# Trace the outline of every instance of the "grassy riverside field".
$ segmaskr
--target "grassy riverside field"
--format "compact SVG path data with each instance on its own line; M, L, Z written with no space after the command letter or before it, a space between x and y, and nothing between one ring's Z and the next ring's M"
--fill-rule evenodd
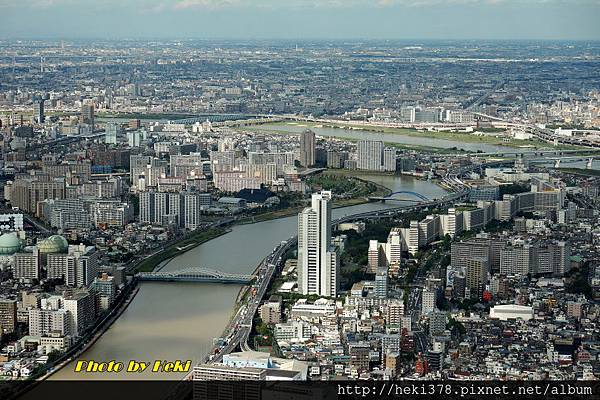
M339 198L333 199L333 208L339 208L363 204L368 202L368 197L372 196L376 197L385 195L391 192L388 188L360 178L360 172L356 171L347 171L346 175L343 170L327 170L318 176L324 178L331 177L344 182L353 181L347 178L354 178L357 182L355 194L353 197L344 199ZM253 216L249 216L239 221L242 224L246 224L260 222L297 215L300 212L308 205L308 203L300 206L295 206L263 213ZM326 190L335 189L329 186L322 188ZM366 185L376 188L374 190L370 189ZM388 173L380 173L383 175L391 175ZM336 182L329 182L331 186ZM347 179L339 179L344 176Z
M206 231L195 232L189 235L185 238L173 244L156 254L144 260L137 265L134 272L151 272L162 262L174 257L217 237L227 233L227 229L213 228Z
M321 127L323 128L346 129L369 131L379 133L413 137L428 138L462 142L467 143L478 143L503 146L515 148L525 148L529 147L534 148L552 148L566 150L582 148L578 146L566 145L553 146L553 144L544 142L536 139L530 140L524 140L512 139L508 142L504 141L504 137L499 137L488 135L476 135L459 132L450 132L446 131L440 132L426 131L422 131L410 128L398 128L378 126L359 125L350 123L339 122L334 124L330 123L296 122L289 122L285 123L277 122L265 124L273 127L289 125L290 126L305 126L309 128ZM398 144L390 143L390 145L396 145L396 147L404 147L422 150L429 148L439 150L439 148L432 146L426 146L410 145L398 146ZM246 127L243 129L254 130L260 130L260 124L253 127ZM279 130L268 129L271 131L289 134L291 133L283 129ZM496 132L500 132L503 130L490 130L482 129L483 132L489 131Z
M411 151L417 151L430 153L447 154L453 154L466 152L461 149L446 148L412 144L406 144L384 141L385 145L389 147L394 147L402 150ZM270 123L251 126L244 126L241 130L249 132L266 132L265 128L261 130L261 125L269 125L273 126L277 125L281 125L281 123ZM269 129L268 133L275 133L285 135L297 135L298 133L288 131L282 128L283 129ZM344 141L356 143L360 139L347 138L343 138ZM294 126L294 123L289 125Z

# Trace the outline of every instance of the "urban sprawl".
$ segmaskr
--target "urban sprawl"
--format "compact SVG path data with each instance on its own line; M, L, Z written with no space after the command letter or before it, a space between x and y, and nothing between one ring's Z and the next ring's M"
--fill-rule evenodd
M242 285L231 320L203 359L187 374L187 379L316 380L352 379L589 380L600 377L600 76L600 48L597 43L556 43L394 42L214 42L189 40L156 42L120 41L0 41L0 136L2 197L0 219L0 380L46 378L85 352L115 322L146 281L195 282ZM200 267L183 270L164 269L165 262L230 231L235 226L297 215L297 229L276 241L260 263L236 274ZM393 190L372 177L427 181L440 187L437 198L411 190ZM331 210L361 204L381 206L335 219Z

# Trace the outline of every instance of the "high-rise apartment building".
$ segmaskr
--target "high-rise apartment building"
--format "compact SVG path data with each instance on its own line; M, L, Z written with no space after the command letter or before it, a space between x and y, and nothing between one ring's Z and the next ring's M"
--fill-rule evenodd
M138 155L131 155L130 162L130 177L132 186L141 191L145 190L149 187L157 187L159 178L166 176L168 162L155 157Z
M203 175L203 161L200 153L194 153L186 155L170 155L170 176L177 177L186 178L190 176L199 176Z
M404 302L398 299L393 299L388 302L386 313L386 325L388 328L394 328L398 331L401 326L402 322L402 318L404 315Z
M384 144L382 141L373 141L363 140L358 142L357 149L357 169L361 170L382 171L383 160Z
M85 124L90 124L88 125L94 126L94 105L92 104L83 104L81 108L81 122Z
M400 228L403 244L403 248L407 249L410 255L414 255L418 252L420 244L420 230L418 221L411 221L408 228Z
M537 264L536 260L537 252L534 246L528 243L523 244L509 245L500 252L500 273L507 276L514 275L526 275L534 271L533 267Z
M24 211L38 215L38 204L43 201L49 199L65 199L65 184L64 180L39 180L27 177L15 179L12 186L11 195L11 204L16 207Z
M306 130L300 135L300 139L299 160L301 165L305 167L309 167L314 166L315 162L316 152L316 142L315 133L310 130Z
M105 127L105 143L108 144L116 145L118 142L118 134L119 134L121 130L121 126L119 124L115 123L107 123Z
M0 331L4 333L11 333L15 331L17 320L17 300L0 299Z
M98 274L98 253L93 246L87 246L83 245L70 245L67 254L61 253L47 254L46 261L48 278L55 279L63 279L66 285L81 287L87 287L92 283Z
M396 153L396 149L394 148L386 148L384 149L383 158L383 162L382 167L383 171L392 172L396 171L397 160Z
M28 313L29 334L35 336L47 336L53 334L57 334L61 336L69 335L68 316L67 311L63 309L56 310L50 309L31 309Z
M337 293L338 283L338 271L339 267L336 253L331 245L331 192L325 191L312 195L312 205L301 212L298 218L298 283L299 291L303 294L314 294L335 297Z
M466 285L469 289L471 297L480 296L483 292L483 290L487 281L489 265L489 259L472 257L467 259L466 266Z
M436 292L431 290L424 290L422 291L421 306L421 313L425 315L426 315L434 311L436 302Z
M387 264L391 265L393 264L397 264L401 262L402 242L401 232L399 228L393 228L390 232L388 236L387 242L385 244L385 253L387 260Z
M155 192L140 192L140 222L162 225L175 224L176 226L192 230L196 229L201 223L203 210L211 206L211 197L209 193L186 191L179 193Z
M329 150L327 153L327 168L344 168L344 163L348 158L348 152L342 151Z
M114 227L121 227L133 220L134 213L133 208L129 203L122 202L118 200L99 200L90 204L90 210L91 220L95 226Z
M28 280L40 278L40 272L39 257L37 251L32 252L34 253L18 253L14 255L13 276L18 279L24 279Z
M440 223L442 236L450 235L450 237L454 237L462 232L463 228L463 224L462 213L454 208L449 208L447 214L440 215Z
M35 100L34 105L34 117L37 123L42 124L44 124L45 120L44 104L45 100L43 98Z
M375 279L375 295L379 298L387 298L388 294L388 267L379 267L376 272Z
M64 309L67 310L69 331L73 336L81 336L93 322L95 317L95 298L88 291L83 291L79 292L76 292L64 298Z
M368 259L367 272L372 274L376 272L378 267L386 265L385 255L383 251L382 244L375 240L370 240L369 242L368 255Z

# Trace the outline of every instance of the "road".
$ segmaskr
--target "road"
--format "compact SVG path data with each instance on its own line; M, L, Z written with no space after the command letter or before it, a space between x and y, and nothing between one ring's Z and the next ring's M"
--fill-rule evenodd
M224 331L223 335L224 343L218 347L214 348L212 352L205 357L204 362L218 363L222 361L224 355L233 352L238 346L243 350L251 350L248 342L252 327L253 319L273 277L276 270L280 267L283 260L283 256L297 241L297 237L293 236L279 245L266 257L261 261L256 270L256 280L253 286L256 290L255 294L250 293L248 299L240 307ZM458 193L454 193L434 201L424 202L414 205L405 205L397 207L345 216L331 222L334 225L346 222L378 218L386 218L400 211L411 209L417 209L435 206L452 204L468 195L468 191L464 190Z
M34 218L30 217L27 213L23 213L23 217L24 221L36 228L39 232L46 234L52 233L50 229L49 229L43 224L38 221Z
M214 349L213 354L207 355L205 362L209 361L214 363L221 362L224 355L230 353L240 346L242 350L251 350L248 342L252 327L253 320L258 310L259 305L265 294L276 270L282 265L283 259L283 255L296 243L297 239L295 236L278 245L270 254L261 261L256 271L256 281L252 286L257 289L255 293L250 293L245 303L238 310L230 322L222 335L225 339L225 343L221 346Z
M62 145L84 140L96 139L101 137L105 135L104 130L95 131L95 132L91 134L81 135L72 135L63 137L40 143L35 143L27 146L27 151L31 151L46 148L50 148L56 145Z
M490 96L505 85L507 81L505 80L501 80L503 81L498 82L494 87L488 90L487 91L477 98L473 100L465 106L465 110L471 110L476 107L480 105Z

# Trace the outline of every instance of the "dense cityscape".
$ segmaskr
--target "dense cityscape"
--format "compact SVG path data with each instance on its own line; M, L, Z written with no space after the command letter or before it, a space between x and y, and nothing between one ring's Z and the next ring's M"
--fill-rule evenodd
M159 378L200 381L212 379L276 380L405 379L508 380L596 380L600 375L600 46L599 42L469 41L185 41L1 40L0 51L0 130L2 205L0 223L0 380L70 379L77 364L89 377L102 371L108 361L129 362L113 332L140 338L134 353L146 360L183 358L194 365ZM175 293L167 311L181 317L169 319L158 298L146 302L151 291L170 290ZM187 297L203 295L213 309L199 311ZM149 332L164 323L163 343ZM152 321L137 321L134 313L155 313ZM181 338L184 353L168 349ZM197 313L202 320L183 318Z

